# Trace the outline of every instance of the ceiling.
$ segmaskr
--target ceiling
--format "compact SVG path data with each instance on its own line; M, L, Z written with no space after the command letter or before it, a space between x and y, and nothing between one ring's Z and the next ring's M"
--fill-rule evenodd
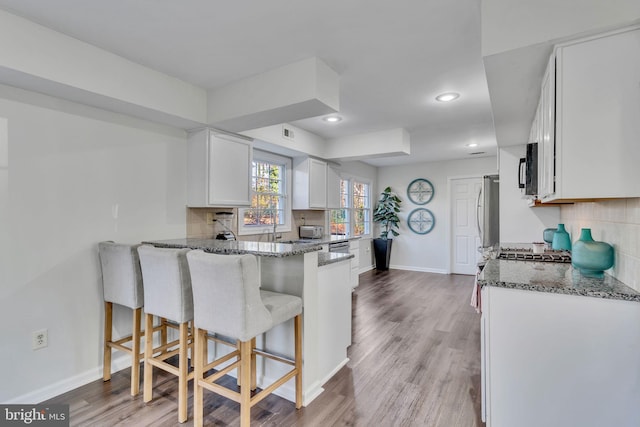
M190 0L108 0L0 0L0 8L50 28L112 52L138 63L207 89L211 89L316 55L340 75L340 114L344 119L336 124L329 124L316 117L291 123L327 139L403 127L411 134L411 155L367 160L371 165L382 166L496 155L496 141L480 43L480 2L476 0L351 0L327 0L320 2L293 0L250 1ZM451 91L460 92L460 98L450 103L436 102L435 95ZM465 147L470 143L477 143L477 148Z

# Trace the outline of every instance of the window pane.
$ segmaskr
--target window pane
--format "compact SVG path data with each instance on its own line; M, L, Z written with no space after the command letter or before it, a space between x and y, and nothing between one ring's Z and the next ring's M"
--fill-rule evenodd
M279 224L285 224L285 214L286 208L284 195L285 191L285 185L284 181L285 169L283 165L273 164L269 162L255 160L252 164L252 188L253 192L251 204L251 208L244 210L243 219L244 225L253 225L260 226L271 225L275 222Z

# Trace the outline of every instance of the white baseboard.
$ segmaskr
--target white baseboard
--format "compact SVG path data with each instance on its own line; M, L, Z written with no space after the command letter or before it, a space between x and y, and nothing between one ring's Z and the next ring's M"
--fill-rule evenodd
M359 274L361 274L365 273L374 269L376 267L373 265L369 265L371 266L361 267L359 270Z
M405 270L412 271L425 272L441 274L448 274L448 271L445 269L439 269L427 268L410 266L396 265L390 265L390 269Z
M343 367L351 360L349 358L345 358L342 362L337 365L327 376L320 381L321 384L325 384L328 381Z
M100 366L49 385L14 398L4 402L6 404L36 404L47 400L102 378L103 374L102 366ZM112 359L112 373L131 367L131 358L126 354L121 357Z

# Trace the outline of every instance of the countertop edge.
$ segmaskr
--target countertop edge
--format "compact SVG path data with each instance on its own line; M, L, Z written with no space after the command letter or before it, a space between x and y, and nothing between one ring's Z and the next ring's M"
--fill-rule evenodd
M264 257L270 257L281 258L290 256L301 255L310 252L316 252L321 250L321 246L313 244L292 244L276 243L272 245L281 245L276 250L275 246L273 250L266 250L231 247L232 243L225 241L218 241L211 239L212 244L217 246L209 246L211 245L184 242L156 241L153 240L143 241L142 244L152 245L159 248L189 248L195 250L203 250L203 252L227 255L236 255L249 254ZM233 242L243 244L243 241L228 241ZM292 248L283 248L283 246L289 246ZM264 243L270 245L273 243ZM225 243L228 247L224 247Z

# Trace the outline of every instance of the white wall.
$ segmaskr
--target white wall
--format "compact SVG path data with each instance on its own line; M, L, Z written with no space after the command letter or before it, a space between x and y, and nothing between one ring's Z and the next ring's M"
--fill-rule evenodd
M560 211L558 206L529 207L527 200L523 199L523 195L518 186L518 175L519 159L526 156L526 145L519 145L500 149L500 238L501 242L521 243L542 242L543 229L548 228L555 228L560 221Z
M2 327L2 350L0 354L0 401L36 402L99 377L101 373L103 313L101 279L96 246L99 241L139 242L144 239L180 237L185 235L186 175L186 137L183 131L167 128L119 115L0 85L0 323ZM48 328L49 347L35 351L31 350L31 332ZM118 335L129 331L130 310L114 311Z
M400 235L394 239L391 260L391 268L443 273L449 272L450 266L449 248L450 224L450 217L448 178L480 176L497 173L497 163L496 156L470 159L425 163L409 165L378 168L378 189L376 197L385 187L390 186L400 197L403 201L402 205ZM425 235L419 235L412 232L407 226L406 220L409 213L419 207L423 207L432 211L435 217L435 225L433 230ZM434 197L428 204L420 206L412 204L406 195L406 190L409 183L416 178L426 178L434 185Z

